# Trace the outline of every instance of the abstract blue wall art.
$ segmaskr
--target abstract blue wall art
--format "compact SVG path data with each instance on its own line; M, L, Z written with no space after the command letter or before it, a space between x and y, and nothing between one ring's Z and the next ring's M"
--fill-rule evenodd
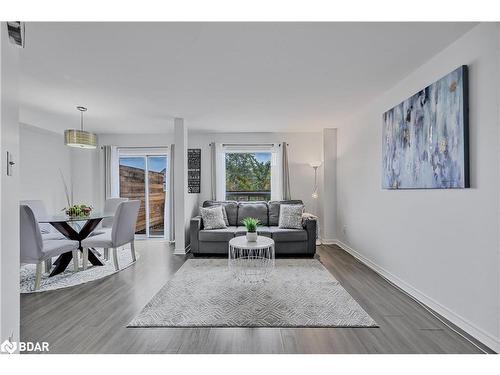
M383 166L382 187L386 189L436 189L469 188L468 133L468 71L465 65L455 70L383 114Z

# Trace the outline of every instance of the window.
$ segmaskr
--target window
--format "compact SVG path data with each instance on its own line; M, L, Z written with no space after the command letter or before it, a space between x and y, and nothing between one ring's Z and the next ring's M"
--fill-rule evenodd
M246 153L233 152L225 154L226 193L225 200L250 201L267 201L271 200L271 161L272 155L270 152Z
M216 160L216 195L218 200L259 201L279 200L281 196L280 181L280 172L279 163L280 149L279 145L269 144L215 144Z

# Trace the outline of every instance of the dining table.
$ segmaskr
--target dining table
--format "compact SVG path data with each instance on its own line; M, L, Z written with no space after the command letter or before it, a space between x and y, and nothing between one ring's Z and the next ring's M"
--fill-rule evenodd
M96 212L92 211L88 216L69 216L65 214L57 214L37 219L39 223L49 223L66 238L75 241L79 241L79 250L83 252L81 241L88 237L94 232L101 221L105 218L109 218L114 216L114 213L100 212ZM59 256L54 263L55 267L50 274L49 277L51 277L61 273L67 268L68 264L72 261L73 255L71 251L69 251ZM88 261L95 266L103 266L104 264L96 254L96 250L94 248L90 248L88 254Z

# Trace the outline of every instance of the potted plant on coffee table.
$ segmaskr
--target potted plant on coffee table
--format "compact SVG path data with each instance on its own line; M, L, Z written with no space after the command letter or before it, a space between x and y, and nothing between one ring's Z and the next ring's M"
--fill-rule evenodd
M257 240L257 228L260 223L261 222L257 219L248 217L250 218L245 218L242 222L245 227L246 227L247 231L246 235L247 241L252 242L256 242Z

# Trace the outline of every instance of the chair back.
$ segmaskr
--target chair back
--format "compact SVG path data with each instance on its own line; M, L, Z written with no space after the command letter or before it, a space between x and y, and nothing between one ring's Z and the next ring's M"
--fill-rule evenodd
M23 263L37 263L42 258L43 242L39 226L32 209L27 205L20 205L20 261Z
M42 200L23 200L19 202L22 205L26 205L30 207L36 219L38 220L42 218L46 218L48 214L44 203ZM49 233L53 231L53 229L51 225L47 223L40 223L39 225L42 232L45 233Z
M104 211L106 213L111 213L116 214L116 209L117 211L118 206L121 202L128 201L128 198L109 198L105 200ZM105 228L111 228L113 224L114 218L115 217L107 217L109 218L104 218L101 223L102 227Z
M121 246L130 242L134 239L137 218L141 202L138 200L132 200L123 202L118 205L112 227L111 238L113 247Z

